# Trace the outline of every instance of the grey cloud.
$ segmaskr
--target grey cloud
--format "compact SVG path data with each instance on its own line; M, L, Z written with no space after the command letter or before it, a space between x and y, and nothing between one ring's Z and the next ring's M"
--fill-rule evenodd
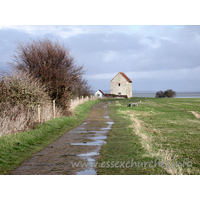
M70 45L73 45L73 49L74 48L80 51L94 52L109 51L121 51L129 49L134 50L139 50L143 48L144 48L142 44L139 44L139 36L137 35L129 35L121 33L112 33L110 34L82 34L69 38L68 41Z
M18 40L21 41L26 41L30 38L31 38L29 34L20 32L20 31L13 29L9 29L8 28L0 30L0 70L7 70L8 68L7 63L11 61L11 57L14 53L16 45L16 43Z
M53 40L57 39L61 42L63 42L68 46L71 53L76 59L77 63L84 66L87 71L86 74L94 89L109 89L109 85L110 81L107 75L116 73L122 71L130 75L133 80L133 90L148 90L167 89L170 87L177 90L199 90L198 87L200 80L196 74L199 73L200 61L200 26L38 26L24 28L25 29L0 29L0 68L9 60L9 56L14 53L14 43L17 39L21 40L25 40L29 38L36 38L46 36ZM99 75L104 76L105 79L101 79ZM33 29L33 35L29 29ZM91 78L96 76L96 79Z

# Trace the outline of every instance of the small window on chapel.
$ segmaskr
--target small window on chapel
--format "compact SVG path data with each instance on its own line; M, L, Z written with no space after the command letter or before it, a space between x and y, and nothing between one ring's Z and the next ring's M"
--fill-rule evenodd
M118 85L120 88L120 83Z

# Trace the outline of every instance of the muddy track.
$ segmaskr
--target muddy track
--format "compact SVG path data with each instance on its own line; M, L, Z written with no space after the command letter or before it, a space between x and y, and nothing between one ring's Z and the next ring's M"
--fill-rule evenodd
M93 174L93 175L97 174L95 167L91 166L91 163L95 163L99 157L99 153L101 146L106 141L108 131L111 129L113 122L108 115L108 102L101 102L93 107L89 115L87 120L79 126L69 131L64 135L51 144L46 148L39 152L35 154L29 159L23 162L18 168L14 170L11 174L22 175L43 175L41 174L47 175L82 174ZM79 161L79 166L71 166L75 161L78 164ZM81 166L81 162L87 164L87 166Z

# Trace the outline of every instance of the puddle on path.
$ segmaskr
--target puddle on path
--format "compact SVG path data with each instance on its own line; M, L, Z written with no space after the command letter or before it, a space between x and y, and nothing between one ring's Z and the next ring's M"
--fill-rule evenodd
M104 118L109 119L109 116L104 116Z
M97 140L94 142L80 143L72 143L69 145L79 145L92 146L100 146L104 143L106 143L106 142L101 140Z
M88 133L87 139L91 140L87 142L77 143L72 143L69 145L74 145L79 146L83 145L84 146L97 146L92 151L85 154L78 154L82 159L85 164L87 161L87 169L80 171L79 171L75 174L80 175L94 175L96 174L95 167L94 167L96 163L97 159L97 157L99 154L100 149L102 144L106 143L107 134L112 127L113 123L114 123L110 118L108 115L108 110L107 105L105 106L104 104L103 108L105 109L105 115L101 116L104 118L103 122L104 120L103 126L100 126L96 131L92 130L93 131L88 130L83 132L83 131L80 132L84 133ZM93 129L92 124L90 124L91 128ZM92 137L88 134L91 134L92 132ZM98 122L102 123L101 120ZM82 125L85 124L84 122Z
M102 144L106 143L107 134L110 130L114 122L111 119L108 114L108 102L102 102L92 107L93 108L89 115L87 120L79 126L69 131L64 135L57 140L41 151L33 155L33 157L27 160L23 163L15 170L11 174L61 174L92 175L96 175L95 165L100 155L99 153L101 148ZM73 164L76 163L76 165Z
M96 169L90 168L89 170L85 170L83 171L77 172L77 175L96 175L97 174L95 170Z

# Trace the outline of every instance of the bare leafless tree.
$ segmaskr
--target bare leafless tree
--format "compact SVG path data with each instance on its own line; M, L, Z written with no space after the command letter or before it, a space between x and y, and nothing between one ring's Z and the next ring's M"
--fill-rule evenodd
M64 108L67 111L69 107L69 101L72 89L77 83L81 83L82 78L81 78L84 73L83 67L76 64L74 57L70 55L69 51L64 44L62 46L58 41L52 42L47 38L40 40L30 40L29 42L25 43L18 41L15 54L12 57L12 62L8 64L10 64L13 68L23 72L25 72L38 79L47 86L47 92L51 98L56 100L58 104Z
M76 80L73 85L72 88L71 94L72 98L78 96L89 96L93 94L93 92L90 85L89 85L87 80L83 78L80 78Z

